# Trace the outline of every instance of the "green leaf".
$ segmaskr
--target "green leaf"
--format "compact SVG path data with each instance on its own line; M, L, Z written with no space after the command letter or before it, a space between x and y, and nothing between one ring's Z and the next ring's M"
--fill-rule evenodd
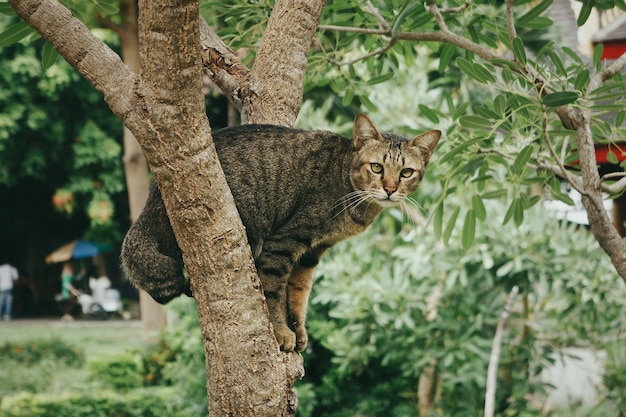
M460 207L456 206L447 222L447 223L442 236L444 244L447 244L454 229L458 215L460 211Z
M434 214L433 223L433 227L436 239L438 240L442 237L443 221L444 203L442 200L437 207Z
M474 72L473 66L471 62L464 58L460 57L458 57L455 61L456 65L461 69L461 71L471 78L476 80L476 75Z
M517 25L528 29L540 30L544 30L550 28L553 24L554 22L550 18L542 16L540 16L528 22L523 25Z
M626 118L626 111L622 110L618 111L616 115L615 124L616 127L621 127L621 126Z
M613 151L609 151L607 154L607 161L612 164L616 164L615 165L619 164L619 161L616 155Z
M542 98L543 104L549 107L557 107L569 104L575 102L579 97L578 93L569 91L565 91L561 92L557 92L548 94Z
M523 171L527 164L530 159L533 150L531 145L527 145L524 149L523 148L517 156L512 166L511 170L516 173Z
M21 21L16 23L9 26L4 32L0 33L0 47L3 47L11 45L17 42L32 33L34 33L34 29L29 26L25 21Z
M482 198L485 199L495 199L507 196L508 192L506 189L499 189L501 190L497 190L486 192L482 194Z
M431 109L427 106L419 103L418 108L419 110L421 115L425 117L430 121L436 124L440 122L438 115Z
M505 225L508 223L513 216L514 210L515 210L514 207L515 203L517 200L515 199L513 200L512 200L507 210L503 219L503 223L501 224Z
M476 218L475 212L472 210L468 210L465 217L463 226L462 231L461 238L462 248L466 251L470 249L473 243L475 238Z
M478 137L466 141L460 144L450 151L443 156L439 161L439 163L444 163L463 151L472 145L483 141L489 138L485 137Z
M395 76L394 72L389 72L389 73L375 77L372 78L367 81L368 86L369 85L373 85L382 83L389 80Z
M558 55L552 48L547 48L546 51L552 61L557 68L558 73L563 77L567 77L567 71L561 59Z
M58 53L50 43L46 42L42 49L42 65L44 69L47 69L54 65L59 55Z
M579 27L585 24L589 17L593 8L595 1L593 0L583 0L582 3L582 7L581 7L577 21L577 23Z
M523 199L519 198L515 200L514 201L514 209L513 218L515 225L519 227L522 223L524 218L524 204Z
M392 32L391 34L392 38L396 34L407 17L417 8L421 6L423 9L423 6L418 2L406 2L403 10L401 10L397 17L392 26Z
M593 61L596 72L600 72L602 68L602 62L601 58L603 51L603 44L599 43L601 44L596 44L593 54Z
M486 210L484 204L480 195L474 195L472 198L472 208L475 213L477 219L481 221L485 221L486 217Z
M530 22L538 17L552 4L552 0L545 0L540 3L532 6L529 11L520 17L515 21L516 25L523 27L527 27L526 25Z
M588 83L590 78L590 74L588 69L584 69L578 73L575 79L574 84L574 88L577 90L582 92L584 90Z
M527 59L523 43L521 39L522 38L516 37L512 40L512 44L513 52L517 60L523 65L527 64Z
M15 12L7 2L0 2L0 14L12 16L16 15L16 13Z
M494 102L494 108L495 112L502 116L505 114L506 110L506 98L501 94L495 97Z
M493 127L493 123L489 120L480 116L474 115L466 115L468 116L463 116L459 118L459 122L461 126L474 129L490 129Z
M473 63L472 68L477 80L478 81L484 84L495 82L495 77L482 65L477 63Z
M571 206L575 206L575 203L568 195L563 193L561 189L561 185L559 180L557 177L553 177L550 183L550 189L552 197L559 201L563 202Z
M449 65L453 56L455 55L456 49L453 45L448 43L443 43L440 49L439 66L439 72L445 72Z

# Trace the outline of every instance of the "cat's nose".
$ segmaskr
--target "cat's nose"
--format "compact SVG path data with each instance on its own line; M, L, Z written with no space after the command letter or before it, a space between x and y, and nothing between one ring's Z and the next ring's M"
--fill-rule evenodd
M385 186L383 187L389 197L390 196L397 190L397 187L390 185L389 186Z

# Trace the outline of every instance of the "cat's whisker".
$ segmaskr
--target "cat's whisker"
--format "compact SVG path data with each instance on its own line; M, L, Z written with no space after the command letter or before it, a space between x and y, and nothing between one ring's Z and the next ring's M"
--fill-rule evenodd
M428 213L420 203L408 196L401 201L401 209L404 213L414 225L422 225L426 223L426 218L428 217Z
M344 207L331 217L328 221L332 220L346 211L349 210L353 211L357 207L365 200L367 200L369 196L369 192L362 190L356 190L342 197L332 206L332 210L333 210L342 206Z

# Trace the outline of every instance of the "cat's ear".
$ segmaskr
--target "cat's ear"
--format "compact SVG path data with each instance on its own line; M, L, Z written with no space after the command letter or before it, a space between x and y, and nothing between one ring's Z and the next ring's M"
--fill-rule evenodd
M368 117L363 114L358 114L355 119L354 126L354 145L356 149L360 149L366 141L371 140L380 140L380 133L373 124Z
M441 131L437 130L431 130L416 136L409 141L409 146L414 147L418 147L426 164L428 163L433 152L440 139L441 135Z

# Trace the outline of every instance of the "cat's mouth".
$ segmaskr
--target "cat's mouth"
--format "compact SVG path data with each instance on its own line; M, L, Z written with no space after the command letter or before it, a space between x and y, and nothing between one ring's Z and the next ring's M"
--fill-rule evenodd
M382 191L377 192L375 197L376 201L381 207L386 208L394 206L402 200L402 197L397 193L393 193L389 196L386 191L380 190Z

